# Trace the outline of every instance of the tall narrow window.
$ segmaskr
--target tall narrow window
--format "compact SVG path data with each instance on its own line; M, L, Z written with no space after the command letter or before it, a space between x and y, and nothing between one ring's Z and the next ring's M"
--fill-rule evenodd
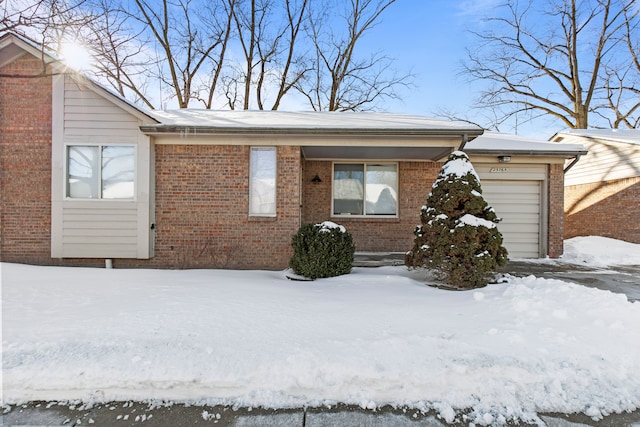
M333 215L356 215L361 216L380 215L393 216L397 215L397 164L341 164L335 163L334 168L333 193Z
M99 199L134 199L135 165L135 148L131 146L67 146L67 197L72 198Z
M264 148L255 148L251 148L250 163L249 211L249 214L255 216L276 216L276 149L272 147Z

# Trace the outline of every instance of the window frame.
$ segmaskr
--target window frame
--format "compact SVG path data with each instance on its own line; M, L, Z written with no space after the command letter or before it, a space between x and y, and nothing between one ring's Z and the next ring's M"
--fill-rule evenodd
M248 203L248 213L249 217L260 217L273 218L277 217L278 178L278 151L276 146L251 146L249 150L249 165L248 178L249 182ZM274 156L273 161L273 179L274 183L273 188L273 212L254 212L254 205L252 202L254 194L254 188L253 165L254 159L253 155L254 151L262 151L272 151Z
M72 142L64 144L64 172L63 187L64 200L73 201L89 201L112 202L131 202L137 200L138 177L138 148L136 144L124 143L81 143ZM124 198L107 198L103 197L103 155L103 150L108 147L125 147L133 149L133 193L132 197ZM69 172L70 148L74 147L86 147L98 149L98 158L96 162L100 169L99 173L97 186L99 193L98 197L71 197L70 192Z
M374 219L395 218L399 218L399 162L377 161L364 161L354 160L352 161L347 160L343 161L336 161L332 162L331 189L331 218L351 218ZM395 208L395 214L367 214L367 166L384 166L391 165L395 166L395 189L396 193ZM351 214L345 213L343 214L335 212L335 185L336 181L335 176L335 165L363 165L363 197L362 214Z

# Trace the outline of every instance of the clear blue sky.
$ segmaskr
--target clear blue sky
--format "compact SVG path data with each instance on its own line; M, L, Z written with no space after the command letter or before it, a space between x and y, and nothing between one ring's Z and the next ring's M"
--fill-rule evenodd
M433 116L444 109L484 124L469 108L485 83L480 82L470 83L461 73L461 63L467 56L466 49L474 46L474 39L468 30L479 30L486 22L484 18L497 14L496 8L501 2L497 0L463 0L459 1L441 0L399 0L384 12L381 23L371 30L362 42L361 51L380 49L396 59L396 68L400 71L410 71L414 73L416 86L412 91L401 91L402 101L387 101L385 111ZM527 136L546 139L561 129L555 127L543 128L520 124L518 133ZM515 128L504 126L500 130L504 132L515 133Z

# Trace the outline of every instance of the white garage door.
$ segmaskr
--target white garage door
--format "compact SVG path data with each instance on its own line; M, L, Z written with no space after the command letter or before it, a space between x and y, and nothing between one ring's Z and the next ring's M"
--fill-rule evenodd
M483 195L488 204L493 207L499 217L503 218L498 227L503 236L503 244L507 250L510 258L537 258L541 255L540 250L541 228L541 181L503 181L481 180Z

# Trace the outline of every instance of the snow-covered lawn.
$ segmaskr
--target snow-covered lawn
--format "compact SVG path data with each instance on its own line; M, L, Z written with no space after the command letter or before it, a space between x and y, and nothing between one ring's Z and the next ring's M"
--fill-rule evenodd
M425 272L408 271L403 267L357 268L349 275L310 282L289 281L282 272L203 270L178 271L65 268L2 264L2 338L3 402L9 404L33 400L78 400L96 402L129 399L274 407L292 407L343 402L371 408L386 404L436 410L450 422L456 410L471 409L473 418L482 423L499 423L504 419L536 420L536 412L583 412L593 417L640 408L640 303L629 303L625 296L555 280L507 277L507 281L474 291L452 292L425 286ZM619 250L628 264L640 264L640 246L599 238L569 240L566 261L580 263L613 262L607 257Z

